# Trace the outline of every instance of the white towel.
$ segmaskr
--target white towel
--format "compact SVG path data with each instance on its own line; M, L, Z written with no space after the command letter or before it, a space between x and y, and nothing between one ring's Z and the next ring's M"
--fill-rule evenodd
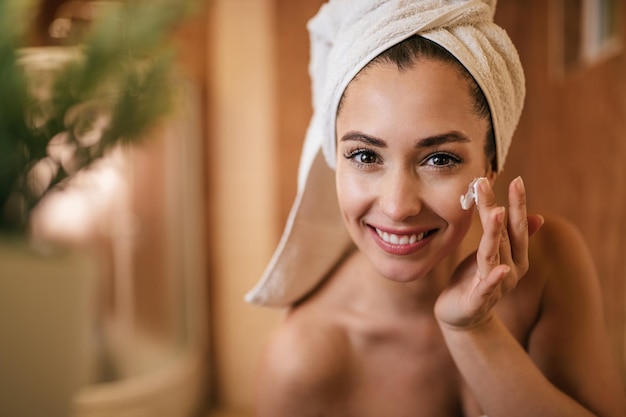
M314 112L305 138L298 176L298 192L279 246L257 286L245 296L247 301L268 306L289 306L310 292L323 280L352 245L340 215L335 194L334 175L336 144L335 130L336 112L341 97L349 82L364 66L383 51L411 36L417 34L444 47L462 63L480 86L489 103L496 142L496 159L498 172L503 167L511 140L522 110L525 92L524 76L517 52L505 31L493 22L496 0L329 0L308 24L311 43L309 72L311 76Z

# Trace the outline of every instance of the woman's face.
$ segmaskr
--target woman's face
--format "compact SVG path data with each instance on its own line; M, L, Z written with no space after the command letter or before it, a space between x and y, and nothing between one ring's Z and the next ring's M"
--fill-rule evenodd
M411 281L426 275L441 260L455 249L470 228L472 212L461 209L459 197L466 192L469 184L475 177L484 176L495 177L489 168L484 149L489 123L475 114L469 87L453 65L430 59L420 59L411 68L400 71L392 64L376 64L364 71L348 86L337 119L337 158L336 183L340 208L349 232L359 249L364 252L381 275L394 281Z

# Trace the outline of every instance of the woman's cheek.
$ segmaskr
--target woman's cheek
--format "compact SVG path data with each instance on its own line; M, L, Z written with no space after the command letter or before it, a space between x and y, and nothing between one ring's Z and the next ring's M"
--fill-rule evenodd
M430 190L430 195L434 197L430 200L430 204L441 218L445 219L448 224L452 226L458 225L463 229L467 229L471 223L474 209L466 210L463 209L460 202L460 196L466 191L467 187L462 182L456 183L445 186L441 185L438 187Z
M344 172L338 170L336 183L339 205L344 215L348 214L351 217L367 206L367 201L369 200L372 187L367 184L363 179L355 176L351 176Z

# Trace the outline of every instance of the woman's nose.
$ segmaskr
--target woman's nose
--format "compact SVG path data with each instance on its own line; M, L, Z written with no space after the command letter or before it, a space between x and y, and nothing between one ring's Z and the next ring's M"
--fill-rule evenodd
M422 205L419 180L414 174L406 172L390 172L385 175L385 180L381 182L379 193L379 204L381 209L386 216L396 222L400 222L418 214L422 210Z

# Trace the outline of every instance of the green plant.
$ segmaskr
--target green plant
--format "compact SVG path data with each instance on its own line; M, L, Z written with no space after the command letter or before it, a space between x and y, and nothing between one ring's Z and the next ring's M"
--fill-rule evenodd
M140 141L150 127L170 110L175 91L169 78L173 68L173 53L168 44L168 34L190 10L189 0L128 0L120 2L94 21L77 46L63 50L66 58L55 67L43 70L24 67L24 62L28 17L33 15L37 0L0 0L0 233L26 233L31 212L48 193L62 185L77 172L89 167L115 147ZM63 146L62 156L53 150ZM38 175L43 169L48 175Z

